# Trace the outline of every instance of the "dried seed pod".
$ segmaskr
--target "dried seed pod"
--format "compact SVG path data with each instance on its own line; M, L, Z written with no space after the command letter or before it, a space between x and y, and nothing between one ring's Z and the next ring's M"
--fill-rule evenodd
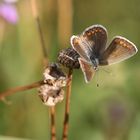
M63 65L69 68L74 69L79 69L80 67L80 65L78 59L80 57L78 53L72 48L66 48L68 49L63 49L63 50L59 52L58 58L58 62Z
M46 68L44 74L43 72L44 78L44 83L47 83L43 85L38 89L39 93L39 96L45 105L52 106L53 106L57 103L62 101L64 97L64 92L62 88L65 86L66 86L67 80L66 76L62 71L57 64L53 63L51 64Z
M42 86L39 88L39 96L44 104L49 106L53 106L57 104L57 103L62 101L64 98L64 93L63 89L62 89L58 87L56 87L50 86L46 84Z
M47 79L53 80L60 79L62 77L66 77L66 76L62 71L58 64L55 63L51 63L45 70L43 74L44 75L44 79L49 80Z

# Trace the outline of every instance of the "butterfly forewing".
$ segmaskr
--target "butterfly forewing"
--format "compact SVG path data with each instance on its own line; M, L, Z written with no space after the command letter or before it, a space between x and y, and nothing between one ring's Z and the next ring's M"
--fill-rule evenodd
M116 36L112 41L109 46L99 58L99 64L102 65L108 65L112 64L117 63L124 60L129 58L135 54L137 53L137 49L135 45L131 42L125 38L120 36Z
M86 44L93 44L90 46L92 50L92 54L90 55L94 55L93 54L98 58L98 56L102 54L102 52L104 52L106 46L107 38L107 30L101 25L95 25L91 26L86 29L85 30L83 33L83 35L89 43ZM95 43L90 43L90 42L94 42Z
M87 61L89 62L92 55L93 55L98 58L98 57L105 49L105 47L107 39L107 32L105 28L103 26L99 25L94 25L89 27L83 32L84 33L78 36L72 36L71 39L71 43L72 47L76 50L79 55Z

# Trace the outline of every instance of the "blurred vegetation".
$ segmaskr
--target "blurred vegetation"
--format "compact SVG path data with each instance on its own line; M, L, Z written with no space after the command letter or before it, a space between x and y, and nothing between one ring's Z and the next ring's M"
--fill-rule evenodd
M139 54L126 61L115 65L103 68L98 72L93 80L90 84L85 84L81 70L74 70L71 103L69 137L70 140L86 140L84 139L93 140L140 140L140 135L139 131L140 127L140 88L139 84L140 80L140 68L139 63L140 57ZM49 55L49 62L56 61L58 53L60 49L70 47L69 40L72 34L79 34L87 27L93 24L101 24L107 28L109 41L116 35L121 35L131 40L139 49L140 39L139 40L140 33L139 22L140 24L140 1L138 0L89 0L73 0L71 5L69 0L45 0L38 0L37 2L39 10L39 14L41 19L41 24L45 38L46 48ZM15 4L20 19L14 25L7 22L1 17L0 24L3 35L0 35L0 90L1 92L9 88L22 85L26 85L39 80L42 79L43 65L43 58L39 36L32 14L29 0L20 0ZM50 132L49 123L50 125L48 107L44 106L38 97L36 89L19 93L7 98L11 103L11 105L7 105L0 101L0 135L42 140L49 139ZM59 139L61 138L64 109L64 101L56 106L57 112L57 116L56 120L57 124L57 134ZM100 86L97 87L97 82Z

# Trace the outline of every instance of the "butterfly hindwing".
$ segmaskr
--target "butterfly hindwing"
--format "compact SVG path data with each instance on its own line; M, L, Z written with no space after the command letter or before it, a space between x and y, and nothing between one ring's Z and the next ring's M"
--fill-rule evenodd
M86 83L90 82L93 77L95 73L95 70L94 70L92 65L84 60L85 59L79 58L78 58L82 72L83 72Z
M135 54L137 53L137 49L135 45L131 42L125 38L120 36L116 36L112 41L109 46L100 57L99 60L99 65L108 65L112 64L117 63L124 60L129 58Z

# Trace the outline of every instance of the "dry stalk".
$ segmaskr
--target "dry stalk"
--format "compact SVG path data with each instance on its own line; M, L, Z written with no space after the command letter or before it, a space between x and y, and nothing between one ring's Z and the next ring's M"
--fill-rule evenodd
M28 90L39 87L44 84L44 83L43 79L42 81L40 81L24 86L22 86L9 89L1 93L0 94L0 100L2 100L6 97L11 95L17 92L25 91Z
M51 140L56 140L56 134L55 121L55 107L53 105L51 108L50 106L50 110L51 120Z
M70 106L70 99L71 93L72 79L72 69L69 69L68 78L67 87L66 92L66 96L65 111L64 117L63 132L62 139L65 140L69 139L68 138L68 134L69 120Z
M33 16L37 24L38 31L40 36L41 45L44 58L44 62L45 60L44 65L47 66L48 64L48 57L45 46L45 41L43 35L43 33L41 27L40 20L37 7L36 0L31 0L31 4ZM55 120L55 107L50 107L51 121L51 140L56 140L56 135Z

